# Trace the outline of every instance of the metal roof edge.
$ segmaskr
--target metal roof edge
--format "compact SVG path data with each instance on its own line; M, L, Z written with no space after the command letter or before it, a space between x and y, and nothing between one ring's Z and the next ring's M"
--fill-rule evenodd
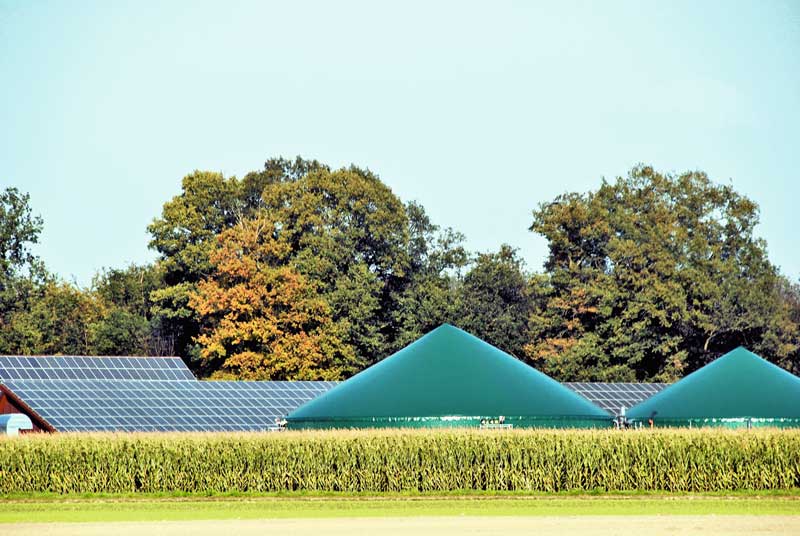
M45 419L19 397L7 386L0 381L0 392L5 395L16 405L23 409L38 427L48 432L56 432L56 429Z

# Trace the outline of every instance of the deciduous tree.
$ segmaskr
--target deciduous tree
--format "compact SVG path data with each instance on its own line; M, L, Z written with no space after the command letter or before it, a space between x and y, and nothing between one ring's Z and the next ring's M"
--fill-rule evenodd
M497 253L479 254L474 264L464 278L460 291L462 313L457 322L460 327L488 342L521 359L525 358L523 347L529 342L528 324L532 309L533 301L530 295L531 286L524 268L524 263L515 249L505 243Z
M287 261L300 273L313 282L330 306L334 320L344 329L343 340L352 347L363 367L386 355L386 349L395 336L391 322L397 282L408 277L409 262L407 254L408 220L402 202L377 176L367 170L351 167L333 171L323 168L317 169L296 180L276 183L266 188L263 194L264 207L270 219L275 222L277 236L288 245Z
M333 321L330 306L320 294L314 283L287 262L291 251L289 243L280 237L275 222L262 213L256 217L244 219L233 227L221 233L210 252L209 260L213 268L212 274L197 285L197 290L190 295L189 304L202 321L202 329L198 341L201 346L200 356L208 370L217 370L216 377L234 377L244 379L301 380L338 379L354 371L355 357L351 348L340 340L340 326Z
M702 171L676 175L661 174L646 166L638 166L627 176L587 194L565 194L535 210L532 229L549 240L545 305L531 317L531 341L527 348L528 357L561 379L674 380L741 344L779 363L787 356L787 346L778 345L772 333L778 328L777 271L768 261L765 243L752 233L758 220L758 206L728 185L716 185Z
M213 269L209 257L217 236L243 218L249 217L258 209L263 208L263 192L268 186L297 180L310 171L327 168L315 160L309 161L298 158L292 161L280 158L269 159L262 170L250 173L240 180L235 177L224 177L221 173L196 171L183 178L181 193L164 204L161 215L147 227L151 237L150 247L160 253L159 268L163 275L163 286L152 291L152 312L159 319L161 338L173 340L174 351L187 359L196 355L195 339L199 332L199 321L189 303L189 297L195 290L198 282L211 275Z
M408 220L409 238L407 245L408 268L403 276L392 280L392 292L391 323L394 334L381 358L385 357L402 348L443 323L458 325L462 313L460 288L463 271L470 262L470 257L464 246L465 236L450 228L442 229L431 221L421 204L411 201L405 207Z

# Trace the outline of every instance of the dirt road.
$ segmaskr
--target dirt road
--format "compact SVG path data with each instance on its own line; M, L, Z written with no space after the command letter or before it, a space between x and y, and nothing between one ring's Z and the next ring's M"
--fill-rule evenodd
M706 536L718 534L731 536L756 534L787 535L800 535L800 516L586 516L564 517L438 517L382 518L294 519L209 521L89 523L20 524L0 525L0 532L5 536L49 535L54 536L163 536L181 535L206 536L256 536L286 534L297 536L348 536L380 534L384 536L405 535L424 536L499 535L584 536L588 534L604 536L621 535L659 535L694 534Z

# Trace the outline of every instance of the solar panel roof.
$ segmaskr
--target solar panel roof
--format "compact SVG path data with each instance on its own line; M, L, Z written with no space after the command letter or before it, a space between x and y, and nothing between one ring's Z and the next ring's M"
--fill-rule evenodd
M661 383L585 382L567 382L563 384L592 402L615 415L619 414L621 407L628 409L666 388L669 384Z
M238 381L90 380L10 380L2 383L58 431L253 431L275 429L277 421L302 404L332 387L337 382L285 381L243 382Z
M179 357L95 357L73 356L0 356L0 380L36 380L40 379L55 380L75 379L89 380L195 380L193 374Z
M306 402L334 387L339 382L287 382L275 381L253 382L232 381L210 382L198 381L179 357L94 357L72 356L0 356L0 381L58 431L198 431L263 430L276 428L276 422ZM630 408L664 389L668 384L573 382L564 385L615 415L621 407Z

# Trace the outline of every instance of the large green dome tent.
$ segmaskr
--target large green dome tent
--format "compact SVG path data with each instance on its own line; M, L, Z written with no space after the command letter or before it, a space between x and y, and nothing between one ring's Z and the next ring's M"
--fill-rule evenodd
M689 375L650 398L630 409L626 415L629 420L647 425L651 419L654 426L711 426L744 427L757 426L800 427L800 378L788 372L741 347L739 347Z
M502 419L504 426L566 428L611 426L611 415L549 377L485 342L453 326L444 324L398 352L365 370L294 411L287 418L287 427L291 429L316 428L427 427L477 427L484 423L498 423Z

